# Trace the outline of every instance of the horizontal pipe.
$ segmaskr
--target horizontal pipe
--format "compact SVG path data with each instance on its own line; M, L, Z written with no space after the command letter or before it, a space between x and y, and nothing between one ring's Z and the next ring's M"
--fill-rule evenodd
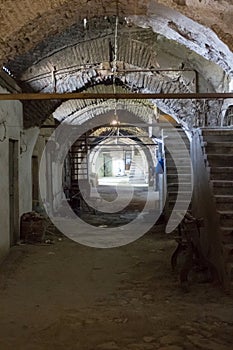
M59 100L82 99L113 99L118 100L120 99L127 100L153 99L209 99L209 100L233 98L233 93L80 93L74 92L72 93L20 93L4 94L0 94L0 100Z
M118 70L113 74L122 73L132 73L149 72L195 72L195 70L191 69L162 69L158 68L156 69L132 69ZM101 68L94 69L98 71L98 70L102 71L106 69L103 68Z

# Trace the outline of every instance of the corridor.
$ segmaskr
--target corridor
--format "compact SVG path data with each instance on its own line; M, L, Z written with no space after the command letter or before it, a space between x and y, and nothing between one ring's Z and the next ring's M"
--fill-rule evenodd
M233 48L233 1L189 0L6 0L0 2L0 172L0 350L233 350Z

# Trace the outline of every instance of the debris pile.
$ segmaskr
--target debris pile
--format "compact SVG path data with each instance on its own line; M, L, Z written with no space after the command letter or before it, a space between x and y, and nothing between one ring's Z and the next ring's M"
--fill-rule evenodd
M21 216L20 235L20 239L25 242L28 243L40 243L44 241L46 228L48 224L46 218L42 215L33 211L31 212L25 213Z

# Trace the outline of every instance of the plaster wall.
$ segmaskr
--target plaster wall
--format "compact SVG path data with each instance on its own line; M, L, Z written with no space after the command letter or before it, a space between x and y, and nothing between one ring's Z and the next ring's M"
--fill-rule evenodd
M32 197L31 164L31 157L36 137L38 132L35 128L27 130L23 130L23 110L21 102L17 101L1 101L0 104L0 191L1 195L0 208L0 225L1 229L0 234L0 261L5 257L8 252L10 245L10 210L9 177L9 140L13 140L18 141L18 149L17 153L18 159L18 187L19 191L18 202L19 207L18 214L18 221L20 224L20 218L23 213L31 210L32 202L31 195ZM7 89L0 86L0 93L8 93Z
M10 225L9 220L10 216L9 209L10 204L9 197L9 139L17 140L20 146L20 132L22 129L22 106L20 102L1 101L0 106L0 140L1 138L0 147L0 191L1 195L0 208L0 221L1 225L0 242L0 261L4 258L7 253L10 246ZM5 93L7 92L4 88L0 87L0 92ZM19 151L18 156L19 158Z

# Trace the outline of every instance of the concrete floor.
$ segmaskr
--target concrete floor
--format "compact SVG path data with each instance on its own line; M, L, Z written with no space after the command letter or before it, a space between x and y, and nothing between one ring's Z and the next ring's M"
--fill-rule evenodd
M102 185L109 186L118 185L128 187L130 186L129 177L127 176L119 176L117 177L100 177L98 180L98 185ZM139 183L135 183L131 186L136 187L148 187L148 184L144 183L145 184Z
M191 290L185 295L180 288L177 274L171 271L169 259L175 245L174 241L159 232L147 235L135 242L120 248L106 249L98 249L82 246L59 235L54 235L54 245L25 245L15 246L0 269L0 350L111 350L144 350L154 349L167 350L192 349L231 350L233 341L233 295L225 295L218 287L208 284L199 283L199 276L191 275Z

